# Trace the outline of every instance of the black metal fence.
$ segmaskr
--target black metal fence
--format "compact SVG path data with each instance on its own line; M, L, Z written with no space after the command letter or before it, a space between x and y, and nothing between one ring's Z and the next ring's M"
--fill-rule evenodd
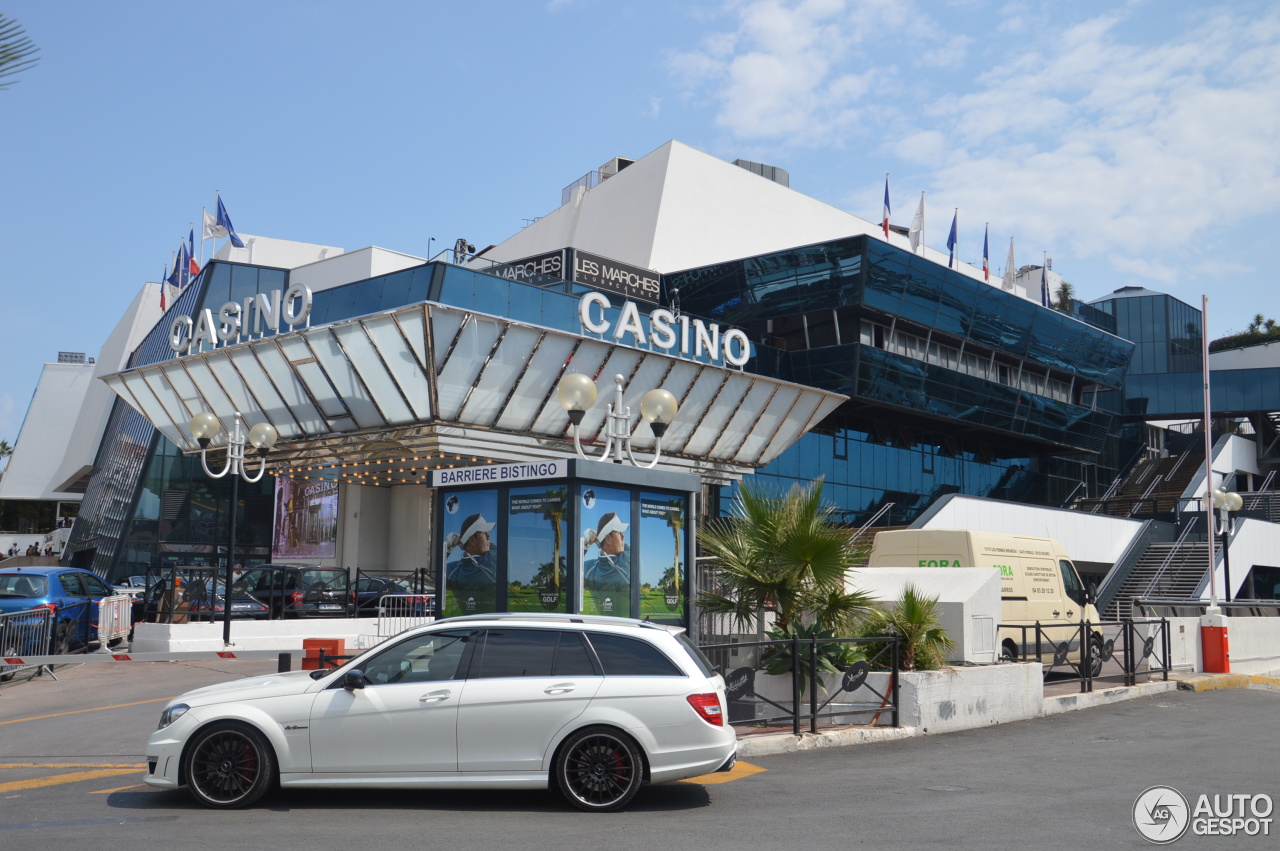
M794 735L800 735L805 722L812 733L821 725L874 725L887 715L890 726L899 727L898 674L900 663L897 637L808 639L795 637L785 640L701 644L701 649L726 680L730 724L739 727L763 727L789 725Z
M1003 658L1010 661L1041 661L1045 682L1079 682L1081 693L1093 691L1095 682L1129 686L1148 681L1157 674L1167 681L1171 666L1171 638L1167 619L1130 619L1116 621L1082 622L1071 624L1000 624L1000 633Z

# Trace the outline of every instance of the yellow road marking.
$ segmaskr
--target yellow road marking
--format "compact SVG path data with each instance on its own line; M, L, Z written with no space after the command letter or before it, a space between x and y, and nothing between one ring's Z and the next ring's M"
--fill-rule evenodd
M740 761L735 764L734 768L727 772L719 772L679 781L680 782L702 785L712 785L730 782L742 778L767 771L768 770L745 762Z
M136 784L133 785L104 790L97 790L89 794L108 794L129 789L144 788L147 784Z
M21 781L14 781L6 783L0 783L0 793L4 793L66 784L132 773L139 769L133 767L125 769L107 769L92 771L87 771Z
M111 763L107 764L93 763L0 763L0 770L9 769L32 768L116 768L123 769L127 768L142 769L146 767L146 763Z
M122 708L172 700L172 697L161 698L107 706L83 709L30 717L0 721L0 725L53 718L76 714Z

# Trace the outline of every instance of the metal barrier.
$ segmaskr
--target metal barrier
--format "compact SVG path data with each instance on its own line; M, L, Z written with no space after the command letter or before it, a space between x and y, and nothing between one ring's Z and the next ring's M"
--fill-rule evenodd
M23 657L45 654L49 652L52 641L54 610L45 607L6 614L0 614L0 681L9 679L20 670L39 666L26 661Z
M413 594L411 595L387 595L380 598L377 610L376 635L383 638L399 633L405 629L434 622L435 601L434 594Z
M104 648L111 642L128 637L132 624L132 607L134 599L131 595L122 594L102 598L100 602L97 628L98 640Z
M1100 681L1132 686L1158 673L1167 681L1171 666L1171 648L1169 626L1167 618L1093 622L1085 621L1074 624L1000 624L1003 658L1010 661L1041 661L1045 681L1068 682L1079 680L1081 693L1092 692L1095 681ZM1019 635L1020 641L1012 643L1011 634Z
M852 639L800 639L703 645L699 646L725 678L730 725L767 726L788 722L794 735L801 735L802 718L808 717L809 732L816 732L820 721L827 725L875 725L883 713L889 713L892 727L899 726L898 674L899 668L899 646L896 636ZM757 682L757 674L770 669L789 668L789 678L776 677L771 684L789 686L789 694L770 694L769 681ZM730 658L746 654L740 667L730 668ZM883 683L869 679L876 673L886 675ZM820 701L819 690L826 698Z
M1134 610L1150 617L1199 617L1204 615L1210 605L1214 605L1209 600L1136 597L1132 603ZM1236 599L1231 602L1219 601L1216 604L1223 614L1232 617L1280 617L1280 600Z

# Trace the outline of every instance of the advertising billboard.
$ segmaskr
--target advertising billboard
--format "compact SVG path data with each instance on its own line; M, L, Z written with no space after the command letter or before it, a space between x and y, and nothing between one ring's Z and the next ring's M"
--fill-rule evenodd
M686 589L686 545L687 499L683 496L671 494L641 493L639 543L641 558L639 575L640 591L639 618L675 619L684 617Z
M568 520L570 505L568 484L526 488L510 489L507 537L508 543L507 612L567 612L570 593L568 578L569 535Z
M289 478L281 476L277 478L275 486L272 547L272 558L314 558L331 559L336 557L336 548L338 515L338 483L334 481Z
M499 558L497 543L498 491L494 489L442 491L440 495L444 505L443 546L444 579L443 584L443 613L444 617L496 611Z
M630 617L632 575L630 537L631 491L589 485L580 485L579 536L583 567L581 613Z

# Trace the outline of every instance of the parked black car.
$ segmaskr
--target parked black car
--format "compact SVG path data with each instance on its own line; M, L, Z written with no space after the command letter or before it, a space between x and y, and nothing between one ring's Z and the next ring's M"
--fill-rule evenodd
M347 571L343 569L294 565L266 564L248 570L232 585L235 591L250 594L268 607L273 618L300 617L346 617L351 607L349 597L350 583Z
M353 587L351 598L355 604L357 617L372 617L378 615L384 597L393 597L396 601L396 615L431 615L435 597L431 592L421 593L414 590L409 579L399 578L361 575Z

